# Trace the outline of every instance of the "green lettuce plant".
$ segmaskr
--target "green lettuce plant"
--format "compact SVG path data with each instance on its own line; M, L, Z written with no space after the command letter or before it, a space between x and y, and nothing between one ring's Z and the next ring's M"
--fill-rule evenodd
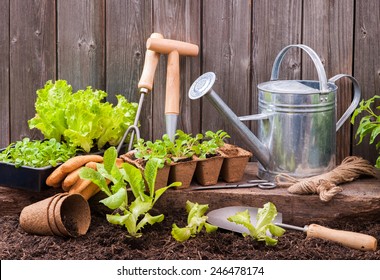
M248 229L248 232L243 234L244 237L249 236L258 241L265 241L266 245L272 246L277 244L278 240L274 237L282 236L285 231L284 229L272 223L277 215L277 210L274 204L269 202L265 204L264 203L264 207L258 209L256 227L251 222L250 215L248 209L242 212L239 212L232 216L228 218L229 221L238 224L242 225ZM268 235L268 231L273 237Z
M194 203L190 201L186 201L186 210L188 214L187 223L186 227L179 227L175 224L172 225L172 229L171 233L173 237L179 242L183 242L187 240L191 237L194 237L205 227L207 234L215 231L219 228L206 222L208 218L205 214L208 209L208 204L202 204Z
M358 144L362 143L363 139L367 136L369 136L369 144L373 144L376 143L376 149L380 151L380 141L378 137L380 133L380 106L376 106L375 108L372 108L376 100L380 98L380 96L376 95L371 98L367 100L362 100L359 105L359 106L354 112L351 119L351 123L354 124L359 115L363 115L360 120L355 136L359 138ZM375 166L380 169L380 152L377 158Z
M90 87L73 93L72 88L65 80L58 80L53 83L51 80L46 82L45 86L37 91L37 98L35 104L36 115L28 121L29 129L35 128L41 131L46 139L54 138L58 141L64 141L73 146L82 148L84 151L89 152L93 146L100 150L107 144L115 146L120 142L126 129L133 124L137 108L137 103L130 103L121 95L117 95L117 103L114 107L111 103L103 101L107 97L107 93L101 90L95 90Z
M90 168L85 167L81 169L80 174L81 178L88 179L97 185L108 197L99 201L113 211L112 215L107 213L106 218L109 223L122 226L126 228L130 237L141 237L143 228L148 224L152 225L161 222L164 218L163 214L152 216L149 212L157 201L164 193L168 188L181 186L181 182L175 182L166 187L155 190L155 182L157 174L157 170L160 162L154 158L149 160L146 165L143 174L135 167L127 163L123 163L120 169L116 165L117 152L115 147L110 147L105 151L103 164L97 164L97 171ZM129 202L127 187L130 186L134 200ZM110 187L106 182L110 181Z

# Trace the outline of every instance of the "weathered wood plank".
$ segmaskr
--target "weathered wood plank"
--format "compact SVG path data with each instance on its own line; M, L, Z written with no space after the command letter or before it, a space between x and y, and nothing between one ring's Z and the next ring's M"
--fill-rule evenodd
M216 76L216 81L214 89L227 105L234 111L236 115L246 115L250 113L251 90L250 77L251 43L250 37L251 33L251 1L205 1L203 4L202 27L203 31L202 40L203 57L202 66L203 72L215 72ZM212 105L204 99L202 101L202 131L210 130L215 131L222 129L228 132L231 136L231 142L244 147L242 140L234 136L234 132L230 124L224 120Z
M57 28L58 44L58 78L67 80L72 86L74 91L90 86L100 89L105 89L105 7L104 0L97 0L93 1L87 0L83 1L67 0L67 1L57 1L57 18L58 24Z
M288 1L262 1L253 1L252 14L253 12L252 41L252 59L251 63L252 89L251 101L252 105L251 113L257 113L258 109L258 94L257 85L270 80L271 72L275 58L280 51L288 45L301 43L302 17L302 0ZM284 58L280 67L280 79L300 79L301 75L301 58L300 51L296 49L290 49ZM252 121L251 126L253 131L257 131L257 122Z
M16 1L10 1L10 120L11 132L10 130L11 141L16 141L26 136L33 138L42 136L36 131L31 131L28 126L27 121L35 115L35 110L34 105L36 97L36 90L42 87L47 80L54 79L56 75L56 49L55 45L56 41L55 32L55 2L47 0L35 1L14 0Z
M352 75L353 55L353 34L354 12L354 1L347 1L343 0L337 1L327 1L329 0L316 1L306 0L304 2L303 43L311 47L320 57L325 68L326 75L328 79L337 74L342 73ZM350 120L347 120L337 133L337 139L336 144L337 164L350 154L350 147L351 129ZM337 116L340 117L349 106L351 102L352 90L352 83L347 79L343 79L337 82L338 89L337 94ZM302 79L318 80L316 73L315 67L307 54L303 53L302 60Z
M115 1L106 1L106 8L107 13L106 18L106 84L107 91L110 100L115 101L115 94L122 94L131 102L139 102L139 96L137 86L143 68L146 48L145 46L146 40L152 32L152 23L151 18L152 8L150 0L140 1L128 1L119 0ZM142 106L142 112L140 118L140 131L142 139L151 139L152 123L151 109L152 110L151 95L145 95L145 99Z
M169 190L155 205L160 212L170 214L171 211L177 210L182 211L187 200L194 202L205 204L209 204L209 210L230 206L244 206L262 207L265 203L270 202L274 203L279 211L283 214L283 222L300 226L316 222L328 222L345 218L358 218L369 221L380 214L380 197L379 178L362 178L352 182L340 185L344 189L341 193L336 195L331 201L327 202L321 201L318 195L295 195L288 192L286 188L264 189L254 188L228 189L196 191L190 189L176 190ZM256 163L248 163L242 183L250 179L255 179L257 174L257 167Z
M145 41L153 31L162 32L165 37L199 44L201 53L197 58L181 58L181 112L178 128L194 133L210 129L230 129L207 101L190 101L186 95L190 85L202 72L215 71L218 77L215 89L238 116L257 112L257 84L269 80L271 67L278 52L287 45L301 42L311 46L322 56L328 77L341 73L353 74L358 80L362 88L363 99L379 94L380 74L379 42L380 28L378 22L380 5L377 0L357 1L352 0L320 1L302 0L270 1L258 0L250 1L152 0L136 1L106 0L64 1L0 0L1 13L0 26L0 85L2 101L0 106L0 147L26 136L34 138L42 137L37 131L30 131L26 123L34 114L35 91L49 79L63 78L68 80L75 89L89 85L106 90L109 94L109 100L114 101L114 94L121 93L133 101L138 101L137 84L142 68L145 50ZM166 56L163 55L156 75L154 92L144 101L141 122L142 136L147 139L158 138L165 132L164 103L166 72ZM338 162L349 153L362 156L374 163L378 154L374 145L369 146L367 138L359 147L354 136L357 128L346 123L337 136L337 148ZM293 51L286 55L280 73L282 79L315 78L315 72L309 60L299 51ZM338 115L340 115L350 102L351 83L344 78L338 85ZM232 131L233 142L243 145L241 139L235 139ZM249 126L256 131L257 122L250 122Z
M191 187L186 189L170 189L159 199L155 205L155 209L160 213L167 215L177 211L183 212L187 200L194 202L205 204L209 204L210 211L222 207L247 205L245 206L261 207L267 202L272 202L283 215L284 222L300 226L303 226L312 222L328 222L344 218L359 218L362 220L372 221L373 217L380 214L380 179L372 178L361 178L356 181L340 185L343 189L343 192L339 193L330 202L324 202L320 200L318 195L295 195L288 192L286 188L279 188L262 190L257 188L226 189L197 191L191 190L192 186L199 186L193 182ZM41 192L30 192L4 187L0 187L0 216L19 214L24 207L30 204L51 196L63 190L50 188ZM111 211L99 202L105 195L100 193L89 200L91 206L94 211ZM243 182L249 179L255 179L257 174L257 167L256 163L249 163L245 170ZM223 181L219 184L225 184Z
M380 95L380 26L379 22L380 14L380 2L376 0L356 1L355 24L355 42L354 65L354 74L361 86L362 92L362 99L366 100L375 95ZM358 138L352 140L352 153L363 157L374 163L379 155L375 148L375 145L368 145L369 141L369 138L364 139L362 144L356 145ZM353 133L355 134L359 123L359 118L354 127ZM380 102L376 102L375 106L379 106ZM377 137L377 143L379 140Z
M6 147L9 143L9 135L10 131L9 120L10 93L9 76L9 16L9 0L0 0L0 62L0 100L1 98L0 107L0 147Z
M188 42L200 46L200 38L201 34L200 21L200 5L201 1L197 0L196 1L154 0L153 5L154 9L153 20L154 31L162 34L165 38L170 39ZM180 113L177 128L185 131L189 133L196 133L200 132L200 128L199 124L200 116L199 102L190 100L187 95L189 89L192 83L200 74L200 61L201 53L196 57L188 57L180 56ZM155 83L155 91L153 95L153 106L152 110L154 123L153 130L153 139L161 138L166 131L165 120L165 102L167 55L162 55L157 69Z

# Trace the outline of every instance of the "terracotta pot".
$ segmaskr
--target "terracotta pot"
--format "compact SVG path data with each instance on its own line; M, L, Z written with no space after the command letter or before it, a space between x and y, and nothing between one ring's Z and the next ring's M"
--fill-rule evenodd
M204 186L211 185L215 185L218 181L221 169L224 159L222 156L218 155L212 157L203 159L198 159L198 160L195 172L195 177L198 183Z
M221 177L224 181L229 183L241 181L243 177L245 169L247 165L249 160L252 156L252 153L237 146L229 144L226 144L218 150L224 159L221 169L220 174Z
M181 182L182 184L183 185L179 188L188 188L190 185L196 169L197 161L193 159L185 161L181 161L174 163L172 163L170 167L169 178L168 184L170 184L174 182Z

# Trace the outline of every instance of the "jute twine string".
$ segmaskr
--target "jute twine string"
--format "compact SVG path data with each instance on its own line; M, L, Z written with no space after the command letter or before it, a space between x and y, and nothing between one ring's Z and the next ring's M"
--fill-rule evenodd
M345 158L339 166L327 173L304 179L295 178L287 174L282 173L276 176L275 181L278 187L288 187L288 192L295 194L319 194L320 199L323 201L330 201L336 194L340 193L343 189L337 186L342 183L350 182L356 179L361 175L376 176L375 168L366 160L359 157L351 156Z

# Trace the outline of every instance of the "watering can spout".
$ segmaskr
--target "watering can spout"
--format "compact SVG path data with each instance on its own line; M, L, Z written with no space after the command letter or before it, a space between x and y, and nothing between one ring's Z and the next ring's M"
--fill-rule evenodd
M219 96L212 88L215 81L216 75L212 72L207 72L201 76L194 82L190 88L189 93L189 98L194 100L205 96L208 100L227 121L232 124L234 129L249 148L257 159L261 164L264 168L268 167L270 160L270 155L269 150L238 117L224 102Z

